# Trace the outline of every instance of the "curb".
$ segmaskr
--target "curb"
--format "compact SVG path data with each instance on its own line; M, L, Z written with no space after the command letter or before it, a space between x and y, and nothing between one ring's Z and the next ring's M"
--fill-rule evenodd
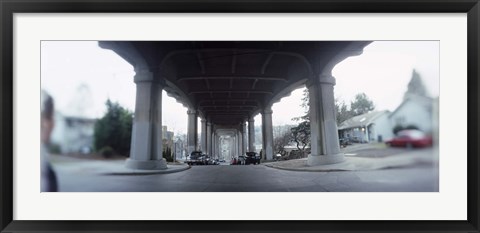
M187 170L191 168L191 166L182 166L184 167L165 169L167 170L154 170L148 171L150 170L144 170L140 171L136 170L121 172L104 172L99 174L104 175L145 175L164 174L174 173L183 171Z
M290 168L280 167L269 165L264 165L267 167L282 170L293 171L310 172L341 172L352 171L356 171L356 170L338 169L322 169L316 170L312 169L296 168Z
M391 165L387 165L375 168L365 169L341 169L337 168L327 169L315 169L295 168L291 168L281 167L269 165L264 165L267 167L281 170L294 171L315 172L337 172L358 171L367 171L384 170L402 168L406 168L411 167L417 165L426 165L423 163L414 163L412 164L407 164Z

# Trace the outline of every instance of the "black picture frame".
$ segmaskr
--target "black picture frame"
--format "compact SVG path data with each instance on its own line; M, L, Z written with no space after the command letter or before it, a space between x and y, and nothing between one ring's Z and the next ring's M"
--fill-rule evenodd
M1 59L0 68L1 72L0 131L0 232L175 232L373 232L480 232L479 221L479 156L478 151L480 143L478 143L480 129L478 125L479 87L479 23L480 7L479 0L385 0L381 1L369 0L252 0L147 0L140 1L130 0L71 0L0 0L1 16ZM14 120L13 111L13 13L82 13L84 12L107 13L151 13L156 12L179 13L209 12L262 13L313 13L317 12L334 13L445 13L454 12L467 13L468 35L468 179L468 220L464 221L264 221L16 221L12 220L13 214L13 134L13 124Z

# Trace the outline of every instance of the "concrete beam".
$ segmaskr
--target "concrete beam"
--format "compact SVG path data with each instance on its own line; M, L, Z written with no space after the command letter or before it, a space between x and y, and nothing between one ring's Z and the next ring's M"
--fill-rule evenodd
M210 76L204 75L206 76L189 76L181 77L177 78L177 81L180 82L195 80L202 80L206 79L213 80L254 80L256 79L264 81L275 81L288 82L287 78L278 77L274 76L233 76L235 75L229 76Z
M202 51L199 51L195 54L197 55L197 59L199 63L202 75L203 74L205 74L205 66L201 52Z
M203 94L208 93L206 94L213 93L247 93L260 94L264 94L273 95L273 92L271 91L252 90L251 90L200 90L196 91L192 91L188 93L189 95L196 94Z
M237 62L236 50L234 50L232 58L231 73L234 74L236 70L236 60Z
M265 74L266 70L267 67L274 55L274 53L270 53L262 66L261 73L262 75Z

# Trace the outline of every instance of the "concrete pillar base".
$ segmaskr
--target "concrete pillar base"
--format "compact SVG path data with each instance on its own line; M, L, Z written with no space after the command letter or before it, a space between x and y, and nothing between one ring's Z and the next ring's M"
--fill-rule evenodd
M339 163L344 161L345 159L343 152L338 154L330 155L314 155L310 154L308 155L307 164L309 166L325 165Z
M166 170L167 168L167 163L165 159L163 158L160 160L148 160L146 161L136 160L128 158L126 161L126 166L127 168L145 170Z

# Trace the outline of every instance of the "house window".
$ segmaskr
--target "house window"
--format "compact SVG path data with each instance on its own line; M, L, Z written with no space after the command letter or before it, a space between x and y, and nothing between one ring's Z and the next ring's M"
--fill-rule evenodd
M396 124L401 125L405 123L405 121L406 121L404 116L400 117L397 117L396 120L395 118Z
M73 127L73 120L71 119L66 119L66 123L68 127Z

